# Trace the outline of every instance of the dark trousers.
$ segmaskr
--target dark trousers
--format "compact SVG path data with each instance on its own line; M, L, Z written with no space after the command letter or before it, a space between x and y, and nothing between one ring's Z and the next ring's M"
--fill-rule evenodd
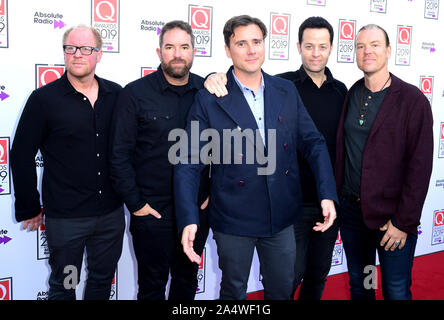
M322 222L324 219L321 210L315 206L304 206L302 215L294 226L297 252L296 250L296 256L294 290L301 284L298 300L320 300L324 289L328 274L330 270L334 245L338 235L339 223L336 219L331 227L324 232L314 231L313 228L317 222Z
M136 256L138 269L138 289L137 300L165 300L165 295L169 274L171 274L171 279L168 300L193 300L195 296L198 284L197 276L198 266L196 263L192 263L184 253L179 236L175 220L167 219L158 219L151 215L141 217L137 216L131 215L130 226L135 256ZM196 234L194 245L194 249L197 254L201 255L208 235L207 210L200 212L200 226Z
M292 286L294 275L294 267L296 252L296 247L294 239L294 229L292 225L270 237L251 237L231 235L215 231L213 233L217 246L217 251L219 258L219 267L222 272L220 295L221 300L246 300L247 284L250 272L255 247L256 248L260 264L260 271L264 288L264 300L292 300Z
M380 242L386 231L375 230L371 230L364 224L360 204L347 197L340 197L340 210L341 218L340 223L341 235L346 256L349 276L350 280L351 300L375 300L375 294L374 286L369 286L373 281L369 281L370 271L364 269L368 266L375 266L377 250L380 263L381 281L383 295L385 300L411 300L412 297L410 289L412 283L411 278L414 256L417 239L417 235L408 235L405 245L401 250L399 249L385 251L384 247L380 246Z
M84 300L109 300L112 282L122 250L123 238L125 223L123 206L110 213L102 216L69 219L45 217L45 223L47 239L49 250L49 262L51 269L49 281L49 287L48 300L76 300L75 287L79 281L85 248L87 253L86 264L88 272L84 295Z

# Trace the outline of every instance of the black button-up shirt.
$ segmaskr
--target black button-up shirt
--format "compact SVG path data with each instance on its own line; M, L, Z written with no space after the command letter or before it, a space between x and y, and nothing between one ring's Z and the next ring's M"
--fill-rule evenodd
M188 83L184 86L177 87L168 83L164 76L160 66L157 71L130 83L123 89L119 97L114 116L113 123L111 163L111 175L115 188L122 197L129 211L134 212L140 209L147 203L162 215L162 219L173 219L173 167L168 158L169 149L176 141L168 141L168 136L171 130L185 127L188 113L197 91L203 87L203 79L195 74L190 73Z
M87 97L73 88L65 73L61 78L32 92L25 106L18 125L11 151L11 165L15 194L15 211L17 222L35 217L41 211L40 198L37 188L37 180L35 160L36 153L40 148L44 161L44 166L42 186L42 197L45 214L50 217L67 218L95 216L109 213L122 204L112 187L110 182L108 157L110 128L113 110L121 86L96 76L99 86L98 96L93 109Z
M346 86L341 82L335 79L327 67L325 69L326 80L319 88L308 75L302 65L300 69L294 72L289 72L276 75L293 82L297 89L307 110L320 133L324 136L328 149L333 167L334 165L336 150L336 135L340 116L347 91ZM317 196L316 181L311 172L309 164L302 156L298 155L298 161L299 163L303 197L303 203L311 205L315 204L319 205L319 201Z

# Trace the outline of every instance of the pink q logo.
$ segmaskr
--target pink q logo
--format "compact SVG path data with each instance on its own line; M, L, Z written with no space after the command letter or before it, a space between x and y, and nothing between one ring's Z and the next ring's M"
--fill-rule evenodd
M117 0L94 0L94 10L95 22L101 22L116 23L117 18L116 17Z
M444 123L441 123L441 139L444 139Z
M7 152L6 154L7 146L7 141L5 140L0 140L0 165L3 165L7 164Z
M288 16L277 15L273 15L272 18L272 34L281 35L288 35L288 27L289 25L288 20Z
M444 211L435 211L434 220L434 226L440 226L444 225Z
M341 21L340 24L340 39L343 40L354 40L354 34L355 26L355 22L347 21Z
M211 12L210 9L204 8L195 8L191 7L191 13L190 11L191 21L191 27L194 29L200 29L209 30L211 22L210 19Z
M156 69L143 69L142 77L143 77L147 75L157 71Z
M5 1L1 0L0 1L0 15L4 15L5 13Z
M421 78L421 91L425 94L432 94L433 80L431 77L427 77L425 78Z
M38 66L37 78L38 88L39 88L51 82L60 78L63 74L65 69L64 67L60 67L52 66L53 67L45 66Z
M11 300L10 291L10 287L11 279L7 279L5 280L0 280L0 300Z
M410 44L411 34L411 28L409 27L398 27L398 44Z

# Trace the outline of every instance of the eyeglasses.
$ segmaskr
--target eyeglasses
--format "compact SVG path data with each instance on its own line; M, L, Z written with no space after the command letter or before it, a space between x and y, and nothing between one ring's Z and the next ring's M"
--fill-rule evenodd
M89 46L82 46L78 47L78 46L67 45L63 45L64 52L67 54L73 55L79 50L82 55L90 55L94 52L92 51L97 51L97 52L101 49Z

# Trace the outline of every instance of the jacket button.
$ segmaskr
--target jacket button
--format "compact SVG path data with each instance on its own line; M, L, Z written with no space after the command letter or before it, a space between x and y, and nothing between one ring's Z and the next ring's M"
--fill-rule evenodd
M242 180L238 182L238 186L241 187L243 187L245 184L246 183Z
M281 116L278 117L279 122L283 122L283 117Z
M286 170L285 173L286 176L290 175L289 174L289 170Z
M285 151L286 150L287 150L289 146L286 142L283 146Z

